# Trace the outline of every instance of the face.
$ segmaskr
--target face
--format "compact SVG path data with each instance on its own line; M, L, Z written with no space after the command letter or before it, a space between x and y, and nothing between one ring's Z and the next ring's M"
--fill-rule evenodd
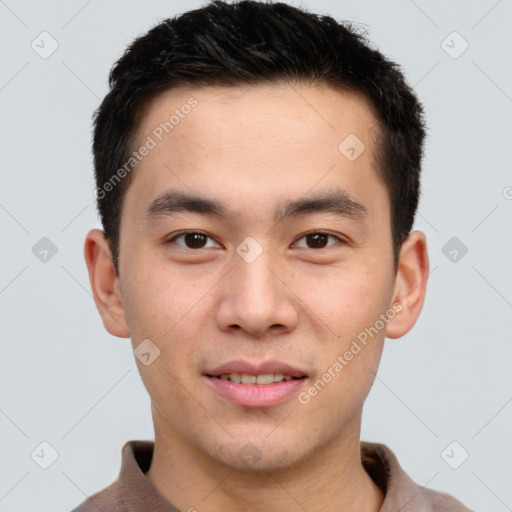
M141 376L151 398L155 422L168 439L232 468L271 470L289 467L358 433L362 405L372 385L388 326L399 312L393 306L397 291L391 239L390 204L386 188L375 170L373 133L378 123L366 98L326 86L294 87L276 84L269 86L169 90L157 98L148 109L139 132L139 146L152 146L138 165L123 202L120 243L120 290L124 319L135 349L145 339L148 366L137 360Z

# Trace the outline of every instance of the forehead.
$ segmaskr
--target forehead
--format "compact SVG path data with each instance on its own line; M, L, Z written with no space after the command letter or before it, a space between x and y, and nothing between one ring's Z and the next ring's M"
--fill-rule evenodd
M344 135L355 133L367 143L371 143L367 132L377 128L376 108L362 93L341 89L328 84L314 85L292 85L281 83L274 83L231 87L177 88L168 90L160 94L147 105L138 131L139 137L153 134L157 139L171 135L175 141L186 142L182 136L188 138L192 129L203 144L207 144L256 144L260 138L277 137L276 143L304 142L307 150L321 143L324 147L331 141L335 143ZM190 129L184 134L183 125Z
M166 189L173 188L196 192L210 192L219 199L235 201L238 196L241 205L249 206L246 201L250 195L251 203L263 202L270 196L301 196L313 188L346 185L356 198L364 190L370 191L381 184L374 166L374 137L378 124L372 104L365 96L326 85L311 85L262 84L254 86L191 88L172 89L160 94L147 107L139 128L136 147L141 147L149 142L152 147L138 164L127 195L134 194L139 203L146 197L146 204Z

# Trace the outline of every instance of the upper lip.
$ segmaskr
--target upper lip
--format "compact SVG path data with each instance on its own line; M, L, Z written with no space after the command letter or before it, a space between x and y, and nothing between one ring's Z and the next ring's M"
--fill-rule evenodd
M262 362L257 362L253 363L243 360L234 360L226 363L204 373L209 376L219 376L225 374L237 373L237 374L260 375L265 374L280 373L284 375L289 375L296 378L307 377L307 372L299 368L291 366L289 364L275 360L270 360Z

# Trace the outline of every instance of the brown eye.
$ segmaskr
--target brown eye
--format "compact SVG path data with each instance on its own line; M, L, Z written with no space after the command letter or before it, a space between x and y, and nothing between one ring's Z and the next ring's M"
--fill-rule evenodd
M335 236L328 233L319 232L315 232L304 235L296 245L301 248L318 249L322 249L333 245L337 242L342 242L342 240ZM329 243L329 239L333 239L335 243ZM300 243L303 239L306 242Z
M168 243L174 242L178 245L185 248L190 249L201 249L211 247L216 247L218 246L209 236L203 233L199 232L186 232L177 235L171 238ZM209 240L212 240L214 245L208 245Z
M322 248L326 246L328 241L328 235L317 233L318 234L307 235L306 238L308 246L312 248Z
M196 249L199 248L203 248L206 243L206 239L208 238L204 235L200 233L188 233L184 235L184 240L187 247Z

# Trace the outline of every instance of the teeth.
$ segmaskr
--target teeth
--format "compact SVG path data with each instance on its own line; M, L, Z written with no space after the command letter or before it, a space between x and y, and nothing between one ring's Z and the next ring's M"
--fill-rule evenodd
M241 383L241 375L239 374L232 373L229 377L231 381L237 383Z
M229 380L235 383L240 383L248 385L252 385L256 384L261 385L265 385L274 383L278 383L284 381L288 381L293 379L293 377L289 375L285 375L281 373L273 373L257 375L242 374L234 373L229 374L223 374L218 377L223 380Z
M241 376L241 382L244 384L255 384L257 380L257 377L253 375L243 374Z
M261 374L263 375L258 375L256 378L256 383L262 385L274 383L274 374Z

